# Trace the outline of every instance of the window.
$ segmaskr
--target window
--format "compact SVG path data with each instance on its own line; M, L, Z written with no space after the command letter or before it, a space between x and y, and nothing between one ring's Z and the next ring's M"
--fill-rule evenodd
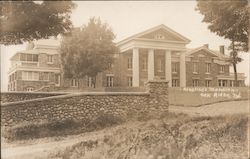
M179 63L175 62L173 63L172 64L172 73L177 73L178 69L178 64Z
M173 79L172 82L172 87L178 87L178 80L177 79Z
M90 87L94 88L93 78L91 77L87 77L87 86Z
M132 69L132 58L130 56L128 59L128 69Z
M206 73L210 73L211 71L211 63L206 63Z
M38 62L38 55L36 54L21 54L20 60L22 61L31 62Z
M60 76L61 75L57 74L55 76L55 84L58 86L60 86Z
M142 70L145 71L147 70L147 66L148 64L146 56L144 59L143 57L142 66Z
M44 72L43 75L43 80L48 81L49 79L49 72Z
M106 77L107 83L107 87L113 87L113 76L108 76Z
M218 83L219 87L226 87L227 85L227 80L218 80Z
M220 73L224 73L225 71L225 67L226 66L222 65L220 67Z
M128 86L131 87L134 85L132 84L133 82L133 78L132 77L128 77Z
M158 72L163 72L164 70L164 64L163 59L158 59Z
M234 87L234 81L232 80L230 80L230 87Z
M193 87L198 87L199 85L199 80L198 79L194 79L193 82Z
M32 87L28 87L27 86L26 91L30 92L34 90L34 88Z
M71 86L73 87L77 87L78 85L78 80L74 79L72 79L71 82Z
M48 55L48 63L53 63L53 55Z
M112 69L113 68L113 64L112 63L108 63L108 69Z
M211 85L211 80L205 80L205 85L206 87L210 87Z
M159 40L165 39L165 36L161 34L157 34L153 37L156 39L161 39Z
M193 73L196 73L197 75L198 71L198 64L199 63L195 62L193 64Z
M27 71L23 71L22 74L22 80L33 80L38 81L39 79L39 73L37 72Z

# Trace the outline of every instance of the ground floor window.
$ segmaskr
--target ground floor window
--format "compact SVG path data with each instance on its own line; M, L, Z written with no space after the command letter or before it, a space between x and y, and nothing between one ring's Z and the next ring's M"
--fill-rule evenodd
M128 86L131 87L132 87L132 84L133 80L132 82L133 78L131 77L129 77L127 78L128 82Z
M227 80L218 80L218 83L219 87L226 87L227 85Z
M113 76L107 76L106 78L107 82L106 80L107 84L106 86L109 87L113 87L113 78L114 80Z
M60 78L61 78L59 74L56 74L55 77L55 84L58 86L60 86Z
M76 79L72 79L71 82L71 86L73 87L77 87L78 85L78 80Z
M206 87L210 87L211 85L211 80L205 80L205 85Z
M229 86L232 87L234 87L234 81L232 80L229 81Z
M95 87L94 80L93 82L94 78L92 77L87 77L87 86L93 88Z
M179 83L178 85L179 82L178 79L173 79L172 82L172 87L178 87Z
M192 84L193 82L193 87L198 87L199 85L199 80L197 79L193 79Z
M35 81L39 80L39 73L37 72L27 71L23 71L22 74L22 80L37 80Z

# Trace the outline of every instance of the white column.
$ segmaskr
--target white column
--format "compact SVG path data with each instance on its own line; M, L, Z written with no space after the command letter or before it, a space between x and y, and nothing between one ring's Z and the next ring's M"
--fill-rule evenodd
M132 63L132 70L133 68L132 72L133 78L133 84L132 82L133 87L139 87L139 49L137 48L133 48L133 52Z
M186 71L185 56L185 52L181 52L180 57L180 87L186 87Z
M171 60L171 52L170 50L166 50L165 53L165 78L168 82L169 80L169 87L172 87L172 70L171 65L172 67Z
M148 80L153 80L154 78L154 50L153 49L149 49L148 52Z

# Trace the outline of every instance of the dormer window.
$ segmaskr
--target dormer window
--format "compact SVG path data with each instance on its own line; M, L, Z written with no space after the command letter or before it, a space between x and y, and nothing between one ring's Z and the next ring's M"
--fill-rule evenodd
M161 34L156 34L154 38L160 40L166 39L165 38L165 36Z

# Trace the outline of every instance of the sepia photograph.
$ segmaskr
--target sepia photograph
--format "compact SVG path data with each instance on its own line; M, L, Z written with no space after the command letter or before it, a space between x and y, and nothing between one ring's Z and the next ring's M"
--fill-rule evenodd
M248 0L194 0L186 1L182 0L152 1L40 1L29 0L15 1L9 0L0 2L0 17L1 109L1 159L8 159L250 159L250 125L249 121L250 73L249 37L250 25L250 7Z

